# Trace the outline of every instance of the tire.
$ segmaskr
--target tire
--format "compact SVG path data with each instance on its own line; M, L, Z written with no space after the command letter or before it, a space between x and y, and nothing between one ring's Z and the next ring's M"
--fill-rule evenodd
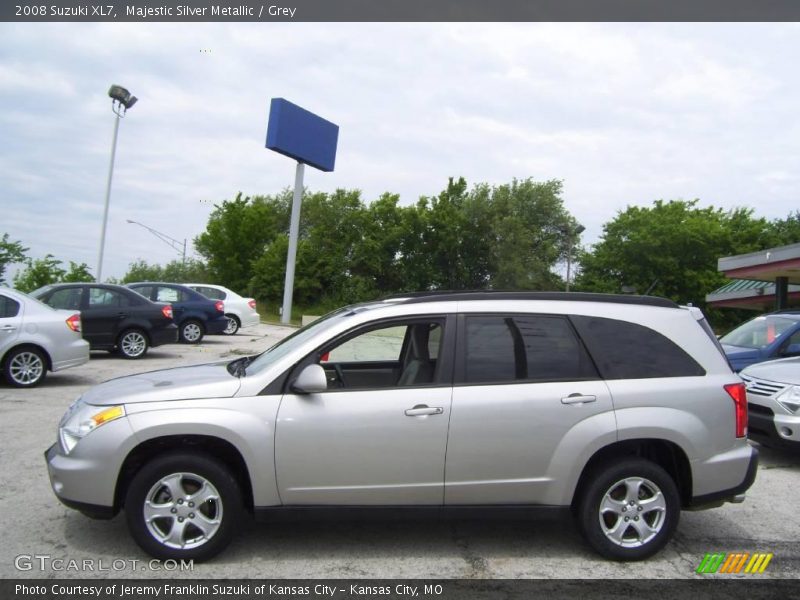
M577 512L578 528L592 547L601 555L610 559L628 561L645 559L661 550L673 535L679 521L680 501L676 484L667 472L657 464L643 459L633 458L622 458L619 463L609 465L594 472L582 493Z
M149 344L146 334L141 329L129 329L120 334L117 344L117 348L120 355L125 358L133 360L142 358L148 352Z
M175 452L159 456L144 465L131 480L125 499L125 510L128 527L137 544L147 553L158 559L190 559L201 561L210 559L227 547L240 526L244 512L239 484L224 464L205 454Z
M28 346L23 346L12 350L6 355L3 367L6 382L15 387L34 387L43 381L47 372L47 362L44 354L39 349Z
M179 333L179 338L182 343L191 344L197 344L201 342L205 333L204 325L199 321L194 319L189 319L180 324Z
M228 320L228 325L223 332L226 335L235 335L238 331L240 327L240 323L238 317L232 314L227 314L225 315Z

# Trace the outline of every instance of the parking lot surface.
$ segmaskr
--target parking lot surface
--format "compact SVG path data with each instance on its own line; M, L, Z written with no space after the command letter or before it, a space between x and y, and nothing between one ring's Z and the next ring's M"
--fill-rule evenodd
M797 509L800 454L761 448L761 462L757 478L744 503L706 511L683 513L674 541L656 557L641 563L614 563L599 558L586 545L568 520L539 517L528 520L495 520L309 521L249 524L227 550L213 561L185 568L155 563L133 543L121 514L111 521L94 521L60 505L50 489L43 452L55 441L57 423L68 405L86 389L107 379L157 369L203 363L262 351L292 331L285 327L260 325L233 336L207 336L199 346L171 345L155 348L142 360L128 361L107 353L93 353L89 364L50 375L38 389L18 390L0 383L0 451L2 538L0 545L0 578L90 577L303 578L692 578L706 552L762 552L775 554L764 574L755 575L705 575L701 577L800 578L800 520Z

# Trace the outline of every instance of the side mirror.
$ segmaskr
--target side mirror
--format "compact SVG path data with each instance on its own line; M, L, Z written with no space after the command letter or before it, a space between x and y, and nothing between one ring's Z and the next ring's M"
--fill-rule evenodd
M322 392L327 390L327 378L324 370L319 364L311 364L304 368L291 386L292 391L299 394L308 394Z

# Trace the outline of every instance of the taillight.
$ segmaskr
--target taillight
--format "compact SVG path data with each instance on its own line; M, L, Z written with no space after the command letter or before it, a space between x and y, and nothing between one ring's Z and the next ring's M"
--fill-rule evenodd
M167 305L162 307L161 311L164 316L165 317L169 319L173 319L173 310L171 305Z
M73 331L80 333L81 331L81 319L80 314L75 314L66 319L67 326Z
M724 388L733 400L735 405L735 425L736 437L744 437L747 435L748 415L745 383L726 384Z
M215 303L215 307L218 312L224 312L224 303L221 301L216 301Z
M248 305L251 309L256 310L256 302L253 298L248 301Z

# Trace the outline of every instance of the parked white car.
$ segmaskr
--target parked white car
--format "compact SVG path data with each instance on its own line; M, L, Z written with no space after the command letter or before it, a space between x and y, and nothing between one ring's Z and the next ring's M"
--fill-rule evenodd
M224 331L224 335L235 335L239 329L254 326L260 322L260 316L256 309L256 301L252 298L246 298L241 296L229 289L219 285L188 283L184 285L212 299L224 301L225 315L229 321L228 327Z
M90 357L89 343L82 338L80 312L54 309L23 293L3 287L0 291L0 364L7 383L17 387L31 387L37 385L45 378L47 370L56 371L86 363Z

